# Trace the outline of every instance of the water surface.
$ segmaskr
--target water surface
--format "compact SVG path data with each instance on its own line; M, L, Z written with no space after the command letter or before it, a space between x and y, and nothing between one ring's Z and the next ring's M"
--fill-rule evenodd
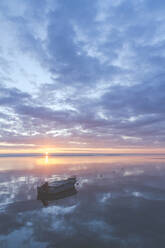
M165 238L165 157L161 155L148 156L79 156L27 157L0 157L0 248L22 248L26 247L37 248L82 248L87 247L94 248L113 248L117 247L124 248L129 247L144 248L164 248ZM78 185L76 185L77 193L49 203L49 207L44 207L41 201L37 201L37 186L41 185L46 180L50 181L64 179L75 174L78 181Z

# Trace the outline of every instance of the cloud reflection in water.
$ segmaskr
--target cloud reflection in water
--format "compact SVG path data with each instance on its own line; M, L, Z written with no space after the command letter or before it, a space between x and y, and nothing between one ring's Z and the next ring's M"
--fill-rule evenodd
M20 168L16 170L3 170L0 174L0 184L1 188L0 197L0 202L1 206L0 213L0 245L8 248L12 247L13 242L20 248L28 246L33 248L40 247L82 247L101 247L105 248L114 247L151 247L155 248L159 238L160 248L164 241L164 226L165 188L164 175L165 177L164 163L161 159L156 161L149 158L133 158L103 158L102 164L100 158L95 162L96 158L90 159L90 161L84 158L74 158L67 165L67 157L63 163L50 163L46 168L44 163L39 165L35 161L39 158L34 158L30 160L25 158L18 158L18 163L27 164L27 160L30 162L29 166ZM72 175L70 168L78 167L78 173L77 178L79 182L78 188L79 193L72 196L57 200L46 208L43 208L42 203L36 200L36 189L45 179L65 178ZM9 163L7 157L5 162ZM36 166L31 167L31 163Z

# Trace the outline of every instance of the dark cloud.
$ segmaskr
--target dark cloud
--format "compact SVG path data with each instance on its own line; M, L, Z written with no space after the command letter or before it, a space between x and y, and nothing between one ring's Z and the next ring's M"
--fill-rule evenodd
M30 100L31 97L30 96L28 93L22 92L16 88L10 88L4 87L0 85L0 105L5 106L5 105L9 107L16 105L18 105L23 102L25 103L26 101Z

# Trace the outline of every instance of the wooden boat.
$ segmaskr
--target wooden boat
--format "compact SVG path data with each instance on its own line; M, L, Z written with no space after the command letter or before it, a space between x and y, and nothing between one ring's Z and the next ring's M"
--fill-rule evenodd
M39 187L37 187L37 191L38 195L37 199L40 200L46 199L47 200L58 197L58 195L62 193L70 190L74 190L75 188L74 186L76 182L76 177L71 177L65 180L55 181L48 184L47 182L45 187L45 184Z
M49 184L50 189L51 188L55 187L56 188L61 187L68 184L75 184L76 182L76 177L71 177L65 180L55 181L54 181L50 183Z

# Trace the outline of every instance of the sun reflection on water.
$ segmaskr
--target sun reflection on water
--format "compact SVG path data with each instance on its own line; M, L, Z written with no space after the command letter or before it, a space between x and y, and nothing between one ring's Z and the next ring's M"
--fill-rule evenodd
M45 164L48 164L49 162L49 158L47 154L45 157Z

